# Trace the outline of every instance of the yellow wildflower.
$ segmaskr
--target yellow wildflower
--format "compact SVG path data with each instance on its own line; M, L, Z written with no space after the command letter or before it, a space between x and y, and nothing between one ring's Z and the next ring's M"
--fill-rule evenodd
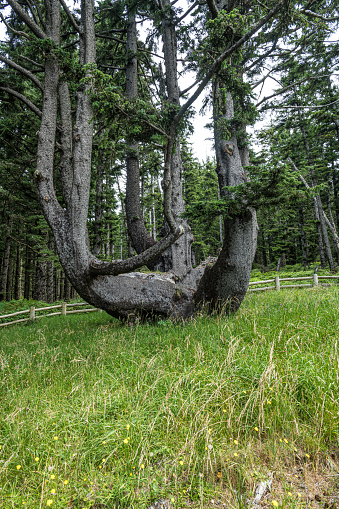
M238 453L234 453L234 456L237 457L238 457Z
M145 465L143 464L141 464L140 468L143 469L145 468Z
M279 504L275 499L274 501L273 499L272 504L274 507L278 507L279 505Z
M54 436L53 438L56 442L58 440L58 436Z
M256 430L254 431L259 431L258 427L253 428Z
M128 444L128 439L126 438L122 441L126 444Z
M237 446L238 442L237 440L236 440L234 440L234 444L236 444Z
M288 441L285 437L284 439L284 442L287 443L288 443Z
M52 489L51 489L50 493L53 494L55 494L56 493L56 489L54 488Z
M35 457L35 461L38 462L39 461L39 457Z
M53 504L53 500L52 499L48 499L47 502L47 506L51 506Z
M64 485L67 485L69 481L67 479L65 480L64 481Z
M21 465L17 465L16 468L18 470L22 469L21 468Z
M180 462L179 460L179 464L182 465L185 463L181 460Z
M53 474L51 474L50 478L53 479L55 479L55 475Z

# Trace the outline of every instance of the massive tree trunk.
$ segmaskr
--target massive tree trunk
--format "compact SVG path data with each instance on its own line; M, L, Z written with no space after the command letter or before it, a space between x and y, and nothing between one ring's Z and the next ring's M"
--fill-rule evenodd
M243 213L231 215L224 220L224 240L221 252L216 263L206 270L199 284L198 289L194 297L195 303L204 302L214 307L225 307L231 311L238 309L247 291L253 261L256 249L258 227L255 210L249 207L244 208ZM217 79L214 84L214 129L218 179L221 197L230 196L230 192L224 188L243 184L247 180L242 163L235 130L231 131L231 136L228 140L224 139L219 127L221 118L230 121L234 118L234 109L233 100L230 93L226 93L226 98L224 104L219 94L219 83ZM247 163L247 154L243 152L243 160Z
M116 317L126 318L131 314L189 317L205 300L214 308L225 305L230 310L237 309L246 292L256 245L257 227L255 212L244 204L243 211L225 219L223 248L216 263L206 271L206 264L191 270L191 250L192 236L188 225L181 217L184 210L181 182L182 166L177 129L187 110L202 91L214 74L220 70L222 62L235 50L235 45L217 58L197 89L181 108L179 98L175 25L177 21L173 16L169 0L165 0L162 24L168 100L173 109L167 132L162 132L164 139L163 209L168 232L165 237L137 255L126 260L100 261L89 249L87 222L91 175L91 162L93 130L91 96L93 82L92 71L95 58L94 0L82 0L80 28L73 19L73 26L79 34L79 55L85 78L80 84L77 92L75 118L73 126L70 95L64 73L59 81L60 70L57 54L50 43L45 50L45 75L35 179L39 200L45 216L53 232L57 251L66 276L83 299ZM236 131L226 142L216 129L216 143L220 192L223 197L226 185L240 185L246 180L237 143ZM37 37L50 39L57 47L60 42L60 0L45 0L46 24L45 33L30 20L28 25ZM171 253L171 274L142 274L133 272L137 267L154 262L168 248ZM55 148L61 149L60 175L63 192L63 204L59 204L54 185ZM131 170L132 183L135 187L134 196L139 195L139 179L133 143L130 147L128 166ZM216 112L229 120L234 117L232 97L228 94L224 110ZM252 36L281 7L277 6L251 30ZM133 47L129 62L131 73L135 71ZM14 10L22 10L16 0L9 0ZM60 132L60 146L55 143L57 128ZM130 18L129 31L135 31L134 22ZM138 221L142 219L140 207L136 211ZM133 203L129 209L133 215ZM243 153L244 161L249 154Z

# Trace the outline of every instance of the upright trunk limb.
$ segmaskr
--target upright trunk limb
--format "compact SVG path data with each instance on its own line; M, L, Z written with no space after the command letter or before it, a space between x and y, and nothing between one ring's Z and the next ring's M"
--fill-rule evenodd
M155 244L155 241L148 231L143 218L140 199L140 177L138 144L132 141L127 144L127 152L126 163L127 169L126 192L126 197L125 201L128 232L134 248L138 254L144 251ZM132 100L136 98L138 94L138 78L137 39L135 14L130 12L128 18L126 48L127 54L126 77L126 92L128 99ZM157 264L161 263L161 257L155 261L149 262L147 266L152 270Z
M94 238L93 249L92 251L95 256L100 256L102 249L102 238L103 216L102 204L103 196L103 174L102 155L100 150L99 150L97 163L96 168L96 177L95 200L95 211L94 232Z
M258 227L256 217L256 211L248 206L241 214L233 217L226 218L224 222L224 242L217 261L211 268L207 268L201 280L193 299L197 304L206 302L212 308L226 307L227 311L235 311L240 305L246 293L250 278L252 265L256 249ZM214 109L215 143L217 162L217 170L220 192L222 197L228 192L225 187L243 184L246 180L241 160L235 130L228 140L224 140L220 132L218 120L222 117L227 120L231 120L234 115L233 99L228 92L224 105L220 100L219 93L219 84L216 80L214 92Z
M192 261L191 248L193 241L193 236L187 221L182 219L182 215L185 211L185 203L183 198L182 185L182 162L180 150L180 142L177 140L173 146L173 152L170 165L171 183L172 208L175 221L183 227L185 232L171 247L171 270L180 277L184 277L192 268ZM178 82L177 57L177 44L175 24L175 20L170 11L171 7L169 0L165 0L164 5L167 11L164 15L162 22L162 33L166 75L166 83L168 100L171 104L179 106L179 102L180 94Z

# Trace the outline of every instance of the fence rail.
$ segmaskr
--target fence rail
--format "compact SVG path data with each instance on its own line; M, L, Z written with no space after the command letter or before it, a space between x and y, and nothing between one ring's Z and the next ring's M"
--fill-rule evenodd
M29 313L29 317L16 320L12 320L8 322L0 323L0 327L11 325L24 322L31 320L32 321L39 318L61 315L65 316L69 314L89 312L98 311L98 308L91 308L72 310L68 310L68 308L85 306L89 304L86 302L74 303L68 304L70 303L63 302L62 304L37 308L35 306L31 306L30 309L16 312L0 316L0 320L20 315ZM36 315L37 312L52 310L61 308L61 311L46 314Z
M274 283L274 285L256 288L249 288L248 291L250 292L261 291L274 290L279 291L285 288L300 288L319 287L319 280L338 280L339 283L339 276L318 276L318 274L314 274L313 276L304 276L289 278L280 278L277 276L273 279L266 280L262 281L253 281L249 283L249 287L256 285L266 284L270 283ZM279 284L283 281L299 281L304 280L312 281L312 283L308 283L285 285Z

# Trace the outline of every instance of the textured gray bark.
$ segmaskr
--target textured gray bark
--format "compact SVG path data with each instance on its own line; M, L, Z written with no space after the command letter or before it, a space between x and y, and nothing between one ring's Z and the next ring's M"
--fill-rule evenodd
M128 230L133 246L137 253L141 253L156 243L147 230L143 217L140 199L140 181L139 158L138 144L132 140L127 146L126 169L127 167L126 194L125 204L126 206L126 214ZM135 15L131 12L128 19L126 47L127 56L126 73L126 94L128 99L132 100L136 98L138 93L138 72L137 49L137 35L136 30ZM154 269L155 265L161 264L160 258L148 264L149 269Z
M251 273L252 264L256 249L258 227L254 208L247 207L241 214L224 219L224 240L221 252L216 263L205 271L194 297L195 303L207 303L214 308L219 307L232 311L238 309L246 293ZM219 186L221 197L230 192L225 189L226 186L234 186L243 184L247 179L243 169L235 130L228 140L224 140L216 121L221 117L229 121L234 117L233 100L229 92L224 105L219 96L219 84L217 79L214 86L214 93L215 145ZM247 161L247 153L243 152L243 162Z
M171 159L171 165L170 170L171 174L172 208L175 221L182 226L184 230L184 234L176 240L170 249L170 257L167 253L171 270L180 277L184 277L192 268L192 261L191 248L193 241L193 236L187 221L183 220L181 216L185 211L185 203L183 198L182 185L182 161L180 151L180 141L175 142L175 151ZM178 82L177 57L177 44L175 24L175 19L171 12L170 4L170 0L165 0L164 5L162 25L162 34L166 76L166 83L168 102L178 107L180 94Z
M215 307L230 303L230 309L237 309L246 291L254 253L257 230L254 210L245 207L244 212L236 217L226 219L223 249L217 261L213 260L197 269L191 270L191 236L188 225L180 218L184 208L181 184L182 166L179 143L176 138L176 130L186 111L206 86L213 74L219 70L223 61L251 37L281 6L276 6L246 34L217 58L196 91L184 105L180 108L176 62L177 58L175 24L168 0L166 0L162 27L165 57L167 94L169 102L178 108L168 131L165 150L163 187L164 197L164 214L169 231L166 237L133 258L108 262L99 261L89 250L87 226L88 207L91 175L91 160L93 129L90 93L92 84L90 65L86 72L87 81L80 85L77 93L75 119L73 127L68 88L59 77L59 65L52 48L46 51L44 88L38 144L37 168L35 174L36 186L41 206L54 235L57 251L66 276L83 299L117 317L126 318L131 314L174 316L186 317L194 313L197 305L206 300ZM222 193L224 185L239 185L245 180L236 137L233 133L229 141L218 139L219 179ZM81 65L95 64L94 0L81 0L81 24L79 28L80 60ZM39 37L50 37L58 46L60 37L60 0L46 0L46 32ZM60 172L63 189L63 204L58 203L53 180L55 141L58 105L60 109L61 133L61 151ZM171 245L172 271L176 274L139 274L131 271L140 266L155 260ZM227 105L229 118L234 115L230 96ZM138 174L138 169L133 168L133 177ZM27 26L37 29L29 20ZM11 4L19 8L15 0L11 0ZM139 176L133 184L139 186ZM141 219L141 211L137 209L137 214ZM248 154L241 154L245 161ZM133 150L131 146L131 168ZM134 192L139 195L139 188Z
M102 204L103 198L103 176L102 155L100 150L96 167L96 178L95 201L95 214L94 229L94 233L93 254L96 256L100 255L102 250L102 238L103 216Z

